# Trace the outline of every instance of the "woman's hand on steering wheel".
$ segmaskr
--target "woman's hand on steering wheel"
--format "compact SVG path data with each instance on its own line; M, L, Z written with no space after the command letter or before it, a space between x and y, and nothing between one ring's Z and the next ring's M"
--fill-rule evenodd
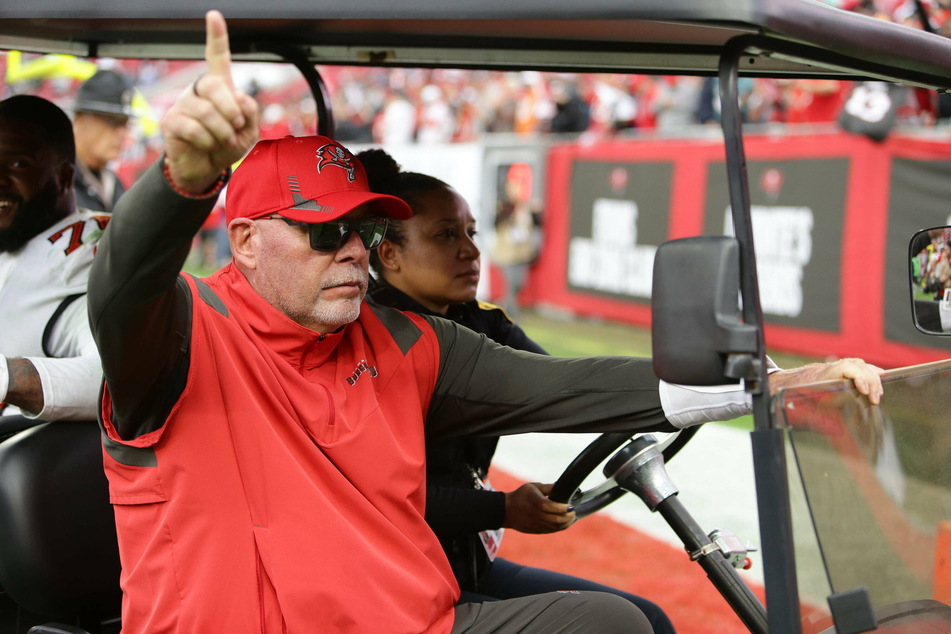
M573 507L566 504L550 500L547 496L551 489L552 484L526 483L514 491L506 493L506 511L503 526L523 533L542 534L557 532L568 528L576 519Z
M611 476L600 484L586 490L579 489L584 481L602 463L615 453L612 461L625 454L625 450L643 441L652 443L661 449L664 461L669 461L693 436L700 426L695 426L667 434L665 439L659 440L652 434L636 434L632 439L627 433L605 433L593 441L578 455L549 489L549 497L556 501L574 505L578 519L600 510L620 497L626 492ZM626 447L618 451L626 443Z

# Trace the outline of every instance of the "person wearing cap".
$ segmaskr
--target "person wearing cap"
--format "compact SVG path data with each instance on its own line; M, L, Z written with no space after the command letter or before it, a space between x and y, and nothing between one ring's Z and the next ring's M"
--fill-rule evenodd
M101 374L98 352L89 329L85 297L88 275L98 238L109 219L106 215L76 210L73 193L74 146L70 119L62 109L41 97L19 95L0 101L0 307L0 412L5 416L17 414L44 420L91 420L96 417Z
M105 69L96 72L80 86L75 100L73 125L76 148L75 190L78 206L89 210L111 212L115 203L125 190L125 186L115 171L110 168L110 163L119 157L128 131L128 124L133 113L132 102L134 87L129 79L116 71Z
M399 198L370 192L363 167L347 149L323 136L257 142L258 111L253 99L233 87L226 26L219 11L207 12L207 69L170 108L162 124L166 153L122 198L104 237L90 277L90 318L105 370L101 413L105 467L116 516L122 570L123 632L435 632L651 632L644 615L623 598L603 593L552 593L497 602L456 604L460 591L439 542L425 521L425 441L465 434L670 429L649 360L628 358L560 359L500 347L451 321L365 304L369 252L381 243L388 220L408 218L411 209ZM254 146L230 179L226 213L233 261L207 279L180 274L194 235L213 206L231 165ZM877 401L881 387L872 380L863 390Z

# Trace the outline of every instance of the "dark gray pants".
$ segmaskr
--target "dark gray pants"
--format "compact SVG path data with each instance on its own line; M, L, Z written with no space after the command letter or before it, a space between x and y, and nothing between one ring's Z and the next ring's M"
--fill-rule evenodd
M649 622L642 612L630 602L616 595L598 592L554 592L499 601L480 603L462 603L457 606L452 634L578 634L585 633L614 634L649 634L653 632Z

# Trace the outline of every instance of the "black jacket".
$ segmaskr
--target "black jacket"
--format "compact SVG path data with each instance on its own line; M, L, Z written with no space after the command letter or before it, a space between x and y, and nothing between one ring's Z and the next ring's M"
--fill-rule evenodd
M93 182L94 177L77 159L74 177L74 189L77 207L111 213L116 203L126 190L121 180L116 173L107 168L103 170L102 174L104 185L110 189L105 193L108 200L104 200L102 194L98 189L97 184Z

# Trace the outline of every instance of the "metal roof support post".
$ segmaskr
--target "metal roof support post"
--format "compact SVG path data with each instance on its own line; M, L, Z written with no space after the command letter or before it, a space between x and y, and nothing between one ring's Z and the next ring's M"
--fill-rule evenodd
M309 59L305 50L289 46L271 43L263 43L253 45L254 50L264 51L274 53L293 65L301 72L307 83L314 98L317 111L317 127L316 134L330 138L334 137L335 128L329 91L322 77L314 65Z
M753 236L748 179L742 132L742 119L739 105L738 76L739 60L752 42L750 37L738 37L728 43L719 61L719 89L721 104L721 123L724 135L731 211L735 235L740 245L741 292L744 322L757 327L757 352L743 377L752 396L755 429L751 436L764 567L769 632L799 634L801 630L800 613L783 430L774 427L770 406L765 359L765 348Z

